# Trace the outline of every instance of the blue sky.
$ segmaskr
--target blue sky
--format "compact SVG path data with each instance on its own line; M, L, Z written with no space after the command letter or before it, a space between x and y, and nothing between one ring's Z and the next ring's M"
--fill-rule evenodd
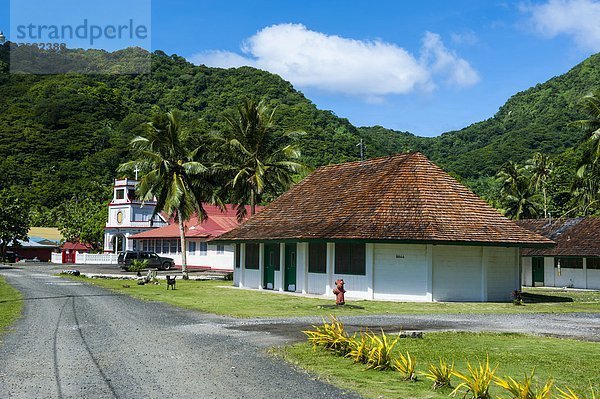
M152 5L152 48L178 54L194 62L217 66L251 65L277 73L289 80L321 109L328 109L358 125L380 125L421 135L432 136L489 118L513 94L565 72L590 55L600 50L600 2L593 0L486 1L477 0L429 1L260 1L209 1L153 0ZM9 31L9 0L0 0L0 30ZM72 15L95 15L90 2L81 2ZM18 0L20 9L29 3L34 10L37 1ZM94 7L112 7L106 1L94 3ZM129 10L120 10L115 15L126 15ZM64 3L68 0L59 0L51 4Z

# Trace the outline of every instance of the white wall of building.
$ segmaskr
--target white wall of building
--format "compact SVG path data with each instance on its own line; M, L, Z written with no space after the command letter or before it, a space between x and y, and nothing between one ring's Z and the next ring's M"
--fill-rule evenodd
M544 286L549 287L565 287L587 289L600 289L600 270L587 268L587 259L583 256L583 268L573 268L561 267L560 270L555 266L555 257L544 257ZM532 275L531 266L527 267L523 267L523 272L522 276L523 285L528 286L532 286ZM531 265L531 257L522 257L522 264L525 265Z
M482 247L437 245L433 247L433 301L480 301L484 300L482 293L482 282L483 276Z
M512 292L515 290L520 290L519 261L519 248L484 247L483 252L487 275L487 301L508 301L512 299Z
M366 262L365 275L335 274L335 244L327 243L327 265L325 273L308 273L308 243L297 243L297 261L296 292L334 297L332 291L336 279L344 279L347 298L411 301L506 301L511 299L512 291L520 288L519 261L519 252L517 248L412 244L365 244ZM234 284L249 288L261 288L263 270L250 270L242 267L234 271ZM274 290L281 290L282 272L276 271ZM281 270L284 268L282 256Z
M429 288L428 261L427 245L409 244L374 244L374 281L373 290L375 299L410 301L430 301L431 297Z
M598 269L588 269L586 270L587 280L587 288L589 289L593 289L600 290L600 270Z
M523 285L526 286L532 286L533 284L532 258L530 257L522 257L522 274L521 279Z

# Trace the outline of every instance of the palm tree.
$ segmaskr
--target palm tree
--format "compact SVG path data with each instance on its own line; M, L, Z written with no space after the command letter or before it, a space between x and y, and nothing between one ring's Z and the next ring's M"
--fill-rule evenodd
M544 218L548 218L547 184L547 181L551 174L553 169L553 164L548 156L538 152L534 154L532 158L527 163L527 167L531 173L531 185L537 193L541 189L543 196L543 202Z
M136 166L147 172L141 179L137 187L139 197L143 200L152 200L156 198L157 203L151 221L161 211L178 221L182 252L182 271L184 279L188 279L185 231L185 222L196 213L201 220L207 218L202 202L221 203L215 195L214 187L211 181L210 168L198 161L202 148L187 131L181 128L179 112L171 111L164 115L157 116L148 125L147 133L145 137L138 136L132 140L131 145L137 159L123 164L119 167L119 171L132 171Z
M502 196L501 202L504 208L503 211L506 216L517 220L523 218L534 218L537 214L538 205L533 198L534 194L530 183L530 179L527 173L527 169L519 165L512 161L508 161L497 174L497 178L502 184L500 192Z
M589 141L593 150L592 150L591 154L593 158L592 159L595 163L600 157L600 90L597 90L584 96L581 101L581 109L589 118L572 122L571 125L577 126L583 130L585 134L582 141Z
M579 127L584 131L583 144L584 153L581 162L577 171L577 177L572 187L572 193L574 202L578 205L570 211L577 210L584 215L594 212L593 208L596 207L600 199L600 100L600 90L597 90L584 96L581 101L581 109L589 118L570 123Z
M255 214L257 205L261 200L266 192L274 194L285 191L293 182L294 174L303 171L306 167L297 161L300 156L300 151L293 141L298 137L299 133L288 133L276 134L274 118L276 108L270 109L263 101L247 100L233 112L224 116L228 129L222 137L227 153L228 163L223 167L231 173L231 178L228 186L232 189L232 198L237 205L237 215L239 219L245 218L246 210L245 205L249 204L251 216Z

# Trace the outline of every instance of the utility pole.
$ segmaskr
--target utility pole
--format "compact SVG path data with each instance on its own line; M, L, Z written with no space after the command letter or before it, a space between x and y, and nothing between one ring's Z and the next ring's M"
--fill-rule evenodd
M364 141L362 138L360 141L356 146L360 147L360 160L363 161L364 161L364 152L365 148Z

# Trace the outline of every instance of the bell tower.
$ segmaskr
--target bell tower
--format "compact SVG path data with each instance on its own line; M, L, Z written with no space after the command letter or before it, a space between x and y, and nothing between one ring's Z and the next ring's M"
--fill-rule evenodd
M142 201L136 198L136 187L139 181L127 178L114 180L113 198L109 204L108 220L106 224L104 238L104 252L116 253L127 250L134 250L134 242L129 237L135 234L155 228L166 226L169 223L160 215L156 215L151 223L152 215L156 206L156 201Z

